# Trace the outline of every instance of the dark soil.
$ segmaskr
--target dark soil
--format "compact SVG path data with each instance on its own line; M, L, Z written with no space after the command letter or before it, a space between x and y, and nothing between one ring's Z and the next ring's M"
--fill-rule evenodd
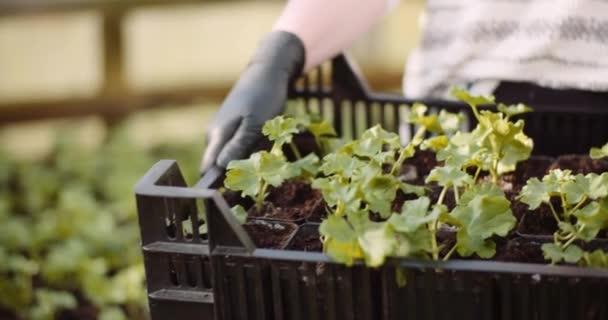
M521 234L548 235L552 235L558 228L557 223L554 218L550 209L548 205L542 204L537 210L531 211L526 211L524 215L520 221L517 227L517 231Z
M556 161L548 168L548 170L559 169L566 169L570 170L575 174L581 173L582 174L595 173L600 174L604 172L608 172L608 161L600 159L596 160L592 159L587 155L569 154L567 155L563 155L558 157Z
M295 224L274 222L259 220L252 220L243 225L244 228L248 233L258 248L281 249L286 245L288 240L295 230L296 226Z
M304 251L309 252L322 252L323 246L320 239L320 233L319 235L318 225L308 224L300 227L288 245L287 249L294 250Z
M414 194L406 194L401 191L402 190L397 190L396 196L392 203L392 212L397 212L397 213L401 212L402 207L404 202L409 200L413 200L417 198L418 197Z
M305 219L319 220L326 216L326 206L325 202L322 198L320 191L312 189L309 183L305 181L293 179L287 181L277 188L271 188L263 208L260 212L256 211L253 205L249 211L249 217L260 217L292 221L301 221Z
M516 262L536 263L543 264L547 263L543 256L541 248L541 243L517 237L513 239L503 239L503 241L497 243L496 254L493 259L497 261Z
M453 188L449 188L446 192L444 199L442 203L447 206L449 210L452 210L456 205ZM436 204L438 200L442 190L444 188L439 186L435 185L431 187L430 186L431 192L429 193L429 197L432 204Z
M436 159L435 153L429 150L417 150L413 157L405 160L400 174L404 177L407 182L420 185L424 185L426 183L424 181L432 169L440 164Z

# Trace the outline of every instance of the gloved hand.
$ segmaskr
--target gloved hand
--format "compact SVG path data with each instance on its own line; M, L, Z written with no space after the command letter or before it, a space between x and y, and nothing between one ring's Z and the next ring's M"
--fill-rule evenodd
M252 149L260 137L262 128L266 121L282 113L284 110L288 87L290 80L300 75L305 61L305 50L302 41L294 34L283 31L273 31L266 36L261 43L248 66L228 95L212 123L207 138L207 147L201 165L201 172L207 171L211 166L216 165L225 168L231 160L244 158Z

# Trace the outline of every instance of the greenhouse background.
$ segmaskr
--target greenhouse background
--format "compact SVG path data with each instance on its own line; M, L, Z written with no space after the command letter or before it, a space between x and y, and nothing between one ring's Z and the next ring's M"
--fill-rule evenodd
M259 38L267 31L283 5L282 1L41 0L13 0L0 3L0 272L0 319L146 319L145 284L133 190L134 184L153 163L162 158L177 159L191 184L198 178L198 162L203 149L206 126L227 91L245 65ZM356 44L352 52L375 90L399 92L405 59L417 40L418 20L423 1L403 1L384 21Z

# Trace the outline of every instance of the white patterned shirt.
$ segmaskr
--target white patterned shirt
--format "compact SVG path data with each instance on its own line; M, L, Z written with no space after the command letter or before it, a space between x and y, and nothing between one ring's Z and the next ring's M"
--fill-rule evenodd
M543 86L557 88L568 88L599 91L608 91L608 0L429 0L423 18L422 41L409 57L404 84L405 95L410 97L442 95L451 84L478 83L487 91L493 91L499 80L531 82Z

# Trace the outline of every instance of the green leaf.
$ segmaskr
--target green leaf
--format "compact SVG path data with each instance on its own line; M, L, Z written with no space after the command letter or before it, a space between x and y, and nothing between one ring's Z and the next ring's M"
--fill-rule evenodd
M355 260L363 258L363 253L361 249L357 240L355 239L351 241L339 241L335 239L331 238L324 241L324 252L337 262L345 264L347 266L352 266Z
M562 189L565 194L567 202L570 204L576 204L582 200L584 196L588 195L590 191L590 180L585 176L581 174L577 174L574 178L574 180L571 180L564 183Z
M480 148L482 147L476 143L480 139L473 133L466 133L458 132L450 138L450 143L444 148L437 151L437 160L444 161L447 166L451 166L459 168L473 166L471 165L480 166L482 163L481 159L485 155L483 154L489 152L484 148Z
M576 231L576 230L575 226L568 222L561 221L557 223L560 230L566 233L575 233Z
M240 205L236 205L231 208L231 210L237 220L240 224L245 224L247 220L248 214L244 207Z
M547 186L537 178L532 178L527 181L527 183L522 189L519 195L518 194L518 199L524 203L528 204L531 210L537 209L542 203L547 203L550 201L550 197Z
M479 237L472 236L463 231L459 230L456 237L457 243L456 245L458 254L463 257L467 257L472 255L476 253L478 255L482 258L486 259L490 258L494 256L496 252L496 245L493 241L489 240L485 240Z
M356 187L340 179L332 178L318 178L313 181L312 188L316 189L321 191L324 199L330 207L336 206L340 202L349 206L356 210L360 203L356 197L357 191Z
M415 200L405 201L402 207L401 214L393 214L388 221L391 226L396 230L400 232L411 233L427 223L437 218L429 214L430 199L427 197L421 197Z
M414 103L411 108L407 119L406 120L411 123L416 124L425 128L430 132L441 134L443 133L443 130L438 119L438 116L435 114L426 115L428 108L426 105L419 103Z
M36 301L34 307L29 310L29 315L32 320L51 320L55 318L55 313L63 309L72 309L77 306L77 302L74 296L67 292L44 289L37 289L35 293Z
M283 156L274 155L274 154L263 151L259 153L259 161L255 155L257 154L252 155L254 163L258 164L257 171L257 175L274 187L278 187L280 185L286 180L298 175L297 170L289 163L286 160Z
M33 223L21 217L15 216L0 223L0 243L4 248L14 250L20 250L27 249L31 243L30 231L28 229L28 223Z
M593 159L599 159L603 158L608 157L608 143L605 144L605 145L600 148L591 148L590 153L590 157Z
M497 107L498 110L503 113L510 117L530 112L534 111L533 110L533 109L524 104L521 103L513 105L507 105L500 103Z
M273 186L277 187L286 180L295 176L299 173L297 169L285 160L283 156L270 153L266 151L261 151L251 155L250 159L231 161L227 167L226 179L224 181L225 186L232 190L241 191L244 196L255 197L261 190L262 180Z
M375 157L383 151L385 147L389 147L392 150L401 148L399 135L384 130L378 124L364 132L359 140L354 141L352 147L354 154L362 157L373 158Z
M395 198L396 192L399 187L400 182L395 176L388 174L383 175L376 175L364 183L362 188L364 197L364 201L370 205L370 210L379 213L382 218L388 218L391 213L391 208L392 202Z
M497 187L487 183L486 185L472 188L463 194L461 201L457 207L451 212L451 217L459 221L459 229L457 235L457 249L460 255L467 256L475 253L485 258L493 255L495 246L493 242L488 239L494 235L505 237L515 224L516 219L513 215L510 207L510 203Z
M255 160L260 158L254 158L255 154L249 159L241 160L234 160L229 163L227 167L226 178L224 184L226 188L236 191L242 191L243 196L255 197L260 191L262 179L258 176Z
M604 251L600 249L596 249L596 250L590 253L586 252L583 255L583 259L579 263L584 266L588 267L599 268L608 268L608 255Z
M571 170L553 169L555 170L550 170L548 174L543 177L543 185L544 183L549 194L557 194L561 193L561 189L564 184L569 181L573 181L575 178L572 174Z
M311 153L306 156L292 163L293 167L298 172L297 175L303 175L309 177L315 177L319 169L319 159L317 155L313 153Z
M387 256L390 256L395 249L397 242L393 231L387 223L381 223L369 222L368 227L360 236L359 234L358 241L363 252L367 267L377 267L383 264Z
M426 183L435 182L440 186L449 187L454 186L459 187L467 185L472 183L472 177L466 173L455 167L449 166L444 166L442 167L437 167L432 170L427 177L425 181Z
M569 263L575 263L579 261L582 258L583 254L583 250L579 247L575 245L571 245L567 247L567 248L564 252L564 260Z
M326 121L321 121L323 122L315 123L310 123L307 127L308 130L314 135L317 140L321 137L328 136L334 137L338 135L337 134L334 128L330 123Z
M589 241L594 239L600 231L608 226L608 210L604 208L597 202L591 202L582 208L577 210L573 213L577 218L577 224L584 225L585 227L584 231L579 234L580 238L586 241Z
M460 87L451 87L451 95L457 99L466 103L471 106L488 105L495 105L495 100L494 96L473 96L467 91Z
M552 264L555 264L561 262L564 258L564 252L562 248L557 245L553 243L546 243L541 246L545 260L550 260Z
M363 254L357 238L358 235L348 222L343 217L339 217L335 215L329 215L321 224L319 230L320 234L324 237L324 252L337 261L348 265L352 265L355 259L363 258Z
M347 178L349 178L356 174L357 170L367 165L366 163L358 159L342 153L333 153L328 155L323 158L323 163L320 168L324 175L328 175L337 174Z
M590 199L596 200L602 198L608 197L608 173L605 172L600 175L594 174L596 173L591 173L586 176L589 181L589 186L588 195Z
M339 217L335 215L329 215L321 224L319 228L320 234L326 237L330 237L338 241L343 242L347 242L355 240L357 237L357 235L353 229L344 217Z
M286 117L280 115L270 120L265 123L262 129L262 133L266 136L268 136L269 140L274 141L276 145L280 146L287 143L292 143L293 135L299 132L298 127L297 129L298 124L296 120L292 118Z
M425 187L406 183L401 182L399 187L401 191L405 194L414 194L420 197L426 194L426 190L427 191Z
M443 149L447 147L449 143L449 141L448 137L444 135L434 137L424 140L420 146L421 149L424 150L430 149L436 152Z
M438 119L443 133L449 134L455 132L460 129L460 127L465 119L461 113L450 113L443 109L439 112Z
M582 258L584 253L582 249L576 245L572 245L568 246L565 250L557 245L553 243L546 243L541 246L545 259L550 260L553 265L562 261L565 261L569 263L576 263Z

